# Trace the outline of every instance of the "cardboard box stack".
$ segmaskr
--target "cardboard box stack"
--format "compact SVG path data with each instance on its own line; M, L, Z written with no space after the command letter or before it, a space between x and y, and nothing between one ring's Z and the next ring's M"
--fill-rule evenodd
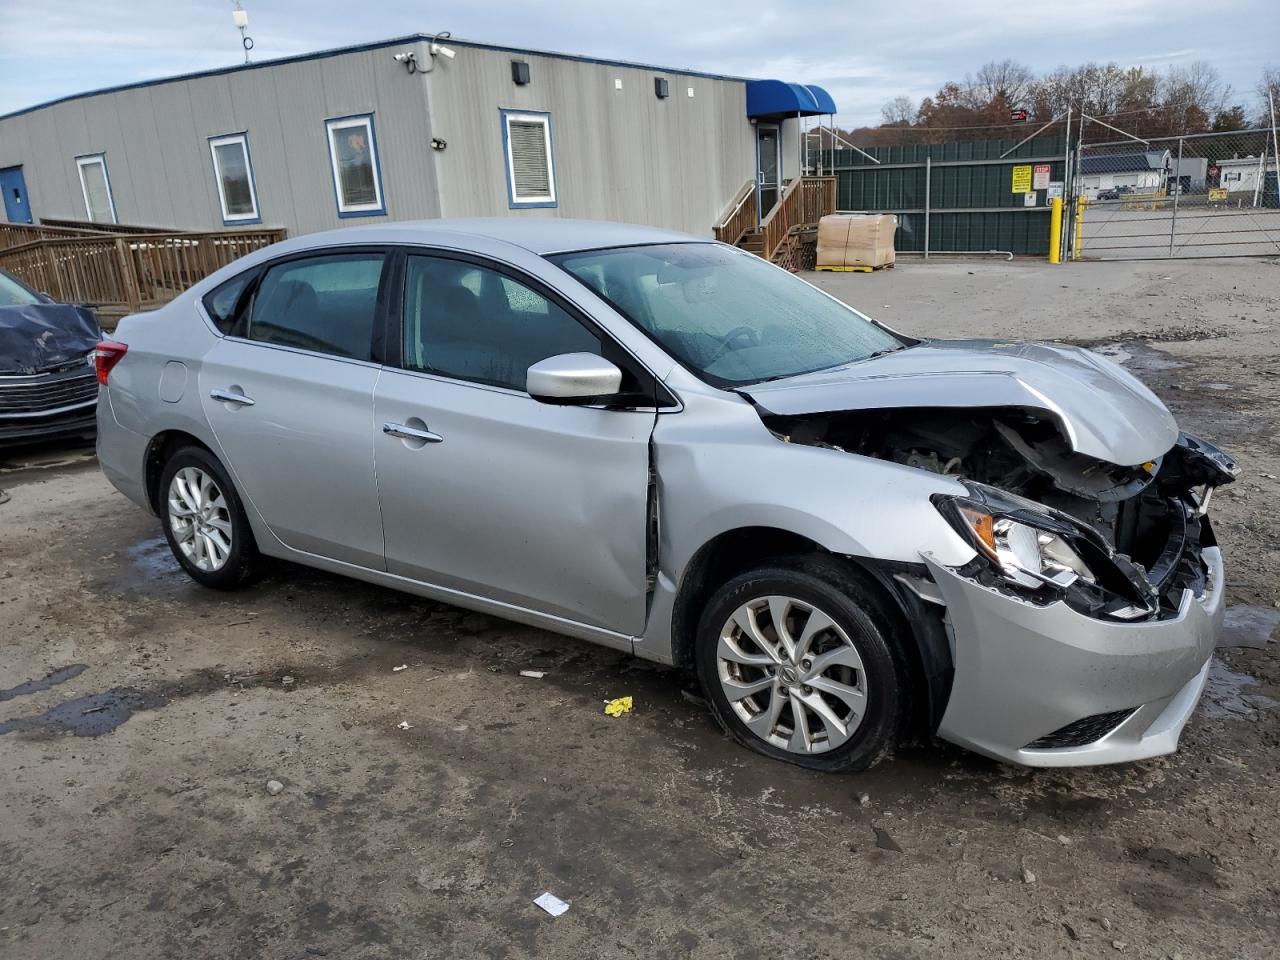
M897 216L887 214L834 214L822 217L818 226L816 264L818 269L863 268L878 268L895 263L894 238L897 226Z

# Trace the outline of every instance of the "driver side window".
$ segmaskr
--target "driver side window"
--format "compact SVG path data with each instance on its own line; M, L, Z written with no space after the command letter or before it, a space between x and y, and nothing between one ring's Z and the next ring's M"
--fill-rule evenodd
M290 261L270 267L263 276L254 297L248 332L249 339L362 360L369 360L379 287L385 256L380 254L337 254Z
M405 275L403 330L403 365L407 368L458 379L524 391L528 367L555 355L584 352L601 355L601 338L560 307L530 287L502 273L468 262L428 256L408 256Z

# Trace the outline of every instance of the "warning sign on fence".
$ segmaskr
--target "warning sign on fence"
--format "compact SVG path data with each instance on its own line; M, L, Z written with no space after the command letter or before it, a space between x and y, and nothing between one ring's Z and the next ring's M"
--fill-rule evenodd
M1047 164L1034 165L1033 178L1033 190L1045 190L1049 188L1051 171L1051 166Z
M1012 186L1011 188L1013 193L1026 193L1031 191L1032 187L1032 165L1019 165L1012 168Z

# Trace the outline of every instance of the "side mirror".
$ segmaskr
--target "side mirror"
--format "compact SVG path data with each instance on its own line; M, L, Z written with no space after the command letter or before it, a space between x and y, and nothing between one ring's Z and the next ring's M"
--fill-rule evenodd
M603 401L618 394L621 388L622 372L617 366L596 355L587 353L574 353L554 356L535 363L527 371L526 390L534 399L550 404L590 404Z

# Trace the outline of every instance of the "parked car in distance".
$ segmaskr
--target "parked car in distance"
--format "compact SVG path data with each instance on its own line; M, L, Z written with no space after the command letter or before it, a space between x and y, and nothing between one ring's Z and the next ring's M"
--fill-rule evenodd
M199 583L226 590L250 581L266 554L546 628L698 672L715 716L738 741L766 755L820 770L870 766L912 725L1001 760L1040 767L1118 762L1171 752L1201 693L1223 616L1223 562L1207 516L1212 490L1234 478L1235 464L1211 444L1180 433L1165 405L1125 370L1082 348L1009 342L922 340L896 333L785 271L736 248L658 229L570 220L517 219L391 224L306 236L257 252L218 272L158 311L127 318L100 348L99 458L106 475L125 494L160 517L177 562Z
M98 386L94 370L94 352L102 333L92 311L85 307L61 304L35 291L5 271L0 271L0 448L69 437L91 438L95 433Z

